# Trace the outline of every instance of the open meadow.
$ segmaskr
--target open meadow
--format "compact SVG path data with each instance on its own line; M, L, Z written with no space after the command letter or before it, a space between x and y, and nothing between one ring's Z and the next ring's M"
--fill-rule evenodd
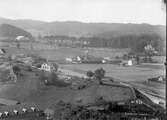
M165 57L155 57L158 61L158 63L151 64L147 63L143 63L139 65L130 66L128 67L124 67L119 65L107 64L59 64L59 68L62 69L67 70L67 72L72 72L69 74L73 74L78 73L77 75L81 74L86 75L87 70L91 70L93 71L98 68L103 68L106 72L106 76L108 76L112 77L117 81L126 83L130 84L135 87L143 90L159 97L165 99L165 84L161 83L155 83L153 82L151 83L146 80L149 78L156 77L160 75L164 75L165 73L165 67L163 63L162 63L165 59ZM34 92L32 91L38 89L37 87L39 86L35 81L36 78L32 76L30 77L31 76L27 77L27 81L25 85L25 89L31 90L31 97L28 97L30 93L21 92L21 94L18 93L20 87L15 87L12 85L0 85L1 87L0 96L5 98L17 100L25 102L33 102L38 104L44 107L48 106L50 103L54 103L57 98L65 97L65 99L68 99L68 96L64 96L63 89L67 89L65 88L60 88L54 87L46 88L42 88L42 91ZM85 53L85 49L81 48L57 48L53 50L39 50L21 49L17 49L13 47L11 48L6 48L7 53L8 55L17 54L38 54L47 59L52 60L64 59L66 57L80 55ZM99 50L100 51L99 53L97 49L92 49L90 53L90 54L94 55L94 52L95 54L101 56L106 57L109 53L105 54L105 50ZM114 55L119 55L111 49L110 54L110 56ZM62 94L54 92L60 89L62 90ZM7 88L7 94L2 92L6 90ZM120 50L119 54L120 56L121 52ZM5 96L8 95L10 96ZM47 100L50 99L49 101Z

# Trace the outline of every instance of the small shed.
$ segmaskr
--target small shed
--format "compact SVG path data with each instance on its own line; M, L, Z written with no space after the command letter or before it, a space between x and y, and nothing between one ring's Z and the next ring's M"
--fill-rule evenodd
M127 65L130 66L134 65L133 64L132 60L131 59L129 60L128 61Z
M72 58L66 58L66 62L72 62L73 61Z

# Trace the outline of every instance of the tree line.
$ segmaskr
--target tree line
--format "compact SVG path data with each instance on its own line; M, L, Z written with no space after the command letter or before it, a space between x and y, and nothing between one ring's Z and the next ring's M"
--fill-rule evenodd
M128 34L130 35L116 36L117 37L112 36L108 38L101 37L97 36L91 37L79 37L79 38L67 36L44 36L43 38L45 39L54 40L56 39L61 40L82 41L86 41L88 44L85 45L85 44L81 46L88 47L92 47L109 48L130 48L135 52L144 52L144 47L149 44L151 44L155 49L157 51L161 54L165 54L165 44L166 36L163 36L163 37L157 34L144 34L136 35Z

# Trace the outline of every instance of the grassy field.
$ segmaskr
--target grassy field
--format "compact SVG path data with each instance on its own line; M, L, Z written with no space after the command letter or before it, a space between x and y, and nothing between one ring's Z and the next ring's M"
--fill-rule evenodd
M106 57L115 58L117 56L123 56L123 55L128 53L129 50L127 49L116 49L100 48L73 48L61 47L57 47L53 49L47 49L47 45L46 47L45 45L46 49L36 49L38 48L31 50L33 49L26 49L24 48L18 49L14 47L9 47L11 48L5 47L3 48L6 48L8 54L17 54L21 53L26 54L38 54L45 58L49 59L50 60L61 60L66 58L67 57L73 57L79 55L84 55L87 53L85 53L88 49L89 53L87 54L91 55L98 57ZM162 64L165 62L166 58L165 56L154 56L153 59L154 60L159 63L163 63Z
M78 55L84 55L86 50L88 50L90 55L94 55L98 57L110 57L123 56L121 55L126 54L131 50L129 49L120 49L102 48L74 48L62 47L58 47L53 45L45 44L47 43L33 42L32 44L29 42L20 42L20 47L22 52L24 52L24 53L29 51L30 52L33 48L33 52L37 52L42 55L49 58L50 59L61 59L67 57L72 57ZM12 47L9 49L12 50L12 53L19 51L16 48L16 43L14 42L9 43L5 42L0 42L0 46L2 47L4 46L8 46ZM48 55L49 53L49 56Z
M165 69L163 65L150 65L146 67L145 66L145 65L134 66L130 67L123 67L118 65L106 64L70 64L72 65L68 64L70 65L61 65L62 68L67 69L84 74L86 74L86 71L91 70L93 71L98 68L102 68L101 67L106 70L106 76L110 76L116 79L117 80L124 82L131 83L129 84L134 84L143 88L147 88L162 95L163 96L165 96L165 85L160 83L147 83L147 79L149 78L156 77L160 75L165 75Z
M75 72L84 74L89 70L94 70L101 67L105 69L106 73L106 76L110 76L114 78L116 80L128 83L141 89L144 89L150 91L163 97L165 96L165 84L159 83L149 83L148 84L147 79L152 77L156 77L160 75L165 74L165 69L163 64L161 63L157 63L159 64L143 64L136 66L129 67L125 67L117 65L107 64L59 64L60 68L69 70ZM31 75L27 75L26 82L25 84L17 86L12 85L14 84L8 85L0 85L0 97L5 98L17 100L20 100L24 102L30 101L31 102L37 103L41 106L45 108L46 107L57 102L58 98L63 98L68 100L69 99L71 94L70 93L71 90L67 88L49 87L42 87L41 91L35 92L33 90L37 90L39 86L39 84L35 81L36 77ZM11 49L7 49L7 54L22 54L20 53L27 54L34 53L39 54L42 56L51 60L62 59L66 57L80 55L80 54L84 54L85 49L79 48L59 48L52 50L39 50L21 49L19 50L15 48L9 48ZM99 49L100 53L97 49L93 49L90 53L94 55L94 53L98 54L100 56L105 56L110 53L105 54L105 50L103 50ZM111 51L110 55L112 56L112 51L115 55L117 53L116 52L112 50ZM159 57L157 58L163 61L165 57ZM23 87L23 91L19 92L21 87ZM69 92L68 96L65 91ZM29 97L30 92L31 90L31 96ZM110 51L108 50L106 49L106 51Z

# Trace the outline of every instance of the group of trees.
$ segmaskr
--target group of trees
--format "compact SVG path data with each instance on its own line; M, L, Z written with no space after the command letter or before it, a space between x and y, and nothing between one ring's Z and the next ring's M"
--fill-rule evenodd
M155 48L150 44L149 44L144 47L145 57L145 62L152 62L152 56L153 56L155 52Z
M89 70L86 74L88 78L89 77L90 80L93 76L99 83L99 84L103 84L102 79L103 77L104 79L105 74L105 70L102 68L98 69L97 68L94 72L90 71Z
M105 37L100 36L92 37L78 37L80 38L65 36L45 36L44 39L55 40L65 40L78 41L82 41L82 42L79 43L84 43L83 40L84 41L89 44L83 44L80 46L87 47L100 47L117 48L130 48L135 52L145 52L144 48L147 44L151 44L155 49L156 50L160 52L158 53L165 54L166 49L165 51L164 47L165 49L165 40L166 38L161 36L157 34L138 34L140 35L134 34L126 34L128 35L124 35Z
M89 46L92 47L106 47L111 48L109 47L114 48L130 48L133 50L131 51L138 52L144 52L144 48L147 44L151 44L155 49L156 50L160 52L161 54L165 53L165 38L162 38L161 36L154 34L149 34L151 35L145 34L141 34L143 35L127 35L114 37L106 38L95 37L91 38L86 38L84 39L88 39L89 43L90 43Z

